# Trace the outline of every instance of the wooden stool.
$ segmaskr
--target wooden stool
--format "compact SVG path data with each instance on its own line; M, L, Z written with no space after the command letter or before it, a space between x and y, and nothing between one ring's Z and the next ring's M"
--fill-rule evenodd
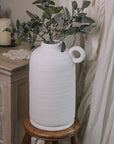
M76 118L76 120L73 125L69 128L64 130L58 131L47 131L36 128L33 126L32 125L30 122L30 120L29 116L27 116L24 121L25 131L26 129L25 135L23 139L22 144L31 144L31 137L36 137L34 138L45 140L45 144L50 144L52 141L52 144L58 144L58 140L63 139L69 137L71 137L71 144L79 144L78 141L77 136L77 132L79 128L79 122Z

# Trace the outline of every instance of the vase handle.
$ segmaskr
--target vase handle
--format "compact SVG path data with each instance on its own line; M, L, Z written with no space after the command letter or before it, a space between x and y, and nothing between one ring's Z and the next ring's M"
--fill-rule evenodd
M74 63L78 63L82 62L85 58L85 52L82 48L78 46L75 46L69 49L69 53ZM76 51L79 52L80 55L77 59L74 55L75 50Z

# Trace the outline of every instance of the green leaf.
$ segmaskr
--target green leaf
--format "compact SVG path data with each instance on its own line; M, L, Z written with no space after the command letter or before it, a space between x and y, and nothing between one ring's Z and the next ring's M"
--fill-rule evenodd
M74 2L73 0L72 5L73 10L76 10L78 6L77 2L75 0Z
M91 23L91 24L96 22L91 18L86 16L84 17L82 17L81 22L82 23Z
M64 14L65 13L60 13L56 15L53 17L56 18L54 17L63 18Z
M95 27L95 25L91 26L87 25L81 25L80 28L81 32L88 33Z
M78 34L87 34L87 33L83 31L79 31Z
M36 40L37 36L38 35L33 35L31 39L29 47L32 48L34 47L34 44Z
M6 28L2 31L5 32L6 31L11 33L12 31L10 28Z
M71 20L71 18L69 10L66 8L65 9L68 22L72 21Z
M21 28L20 27L20 23L18 19L16 22L17 29Z
M64 42L64 40L62 43L61 52L64 52L66 48L66 46Z
M37 0L31 4L38 4L42 2L40 0Z
M63 8L64 7L58 7L50 6L49 10L51 14L55 14L60 12Z
M50 19L51 19L52 14L50 12L48 8L45 12L47 13Z
M79 18L80 17L83 17L87 15L87 13L78 13Z
M59 13L63 8L64 7L56 7L55 13Z
M62 26L63 26L64 20L62 16L65 14L62 13L60 13L55 16L54 17L55 22L59 25Z
M81 25L80 28L80 30L83 30L84 28L90 26L88 25Z
M21 42L25 40L25 36L23 34L22 36L18 36L15 42L16 44L20 44Z
M45 33L46 32L45 28L44 28L41 26L39 26L39 32Z
M29 17L35 19L36 19L34 15L35 14L33 14L29 11L27 10L26 12Z
M43 18L50 19L49 15L45 12L44 12L42 16Z
M36 21L33 21L31 26L32 28L36 28L37 29L39 25L40 24Z
M36 23L36 20L34 19L33 18L30 22L31 27L34 23Z
M52 5L55 5L55 2L54 1L50 1L51 6Z
M82 7L82 9L87 8L90 4L92 2L88 1L84 1Z
M90 23L91 24L96 22L91 18L86 16L82 17L76 17L76 22L81 23Z
M65 34L67 34L71 35L77 33L79 31L79 27L71 27L65 31Z
M59 33L61 34L57 34L57 38L59 39L63 37L63 38L67 35L63 32Z
M82 21L82 17L76 17L75 22L79 23L83 23L80 21Z
M39 5L37 5L37 7L44 11L46 10L43 6Z
M52 19L51 20L46 22L46 26L50 26L50 25L55 23L55 21L56 20Z

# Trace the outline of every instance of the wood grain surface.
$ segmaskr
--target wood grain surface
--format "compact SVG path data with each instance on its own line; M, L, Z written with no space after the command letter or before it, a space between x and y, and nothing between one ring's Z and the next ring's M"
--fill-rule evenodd
M29 72L29 61L27 60L12 60L4 56L2 56L3 53L14 49L28 49L29 51L29 47L27 43L22 43L24 44L14 47L0 47L0 144L20 144L24 135L25 131L24 130L24 119L27 114L28 116L29 93L29 78L28 80Z
M35 128L35 127L31 125L29 116L28 115L25 119L24 124L26 131L32 136L36 138L37 138L49 141L56 141L60 139L64 139L65 138L74 136L77 132L79 128L79 122L76 118L76 120L73 125L69 128L64 130L58 131L47 131L41 130L37 128Z
M0 69L6 70L9 71L13 71L28 64L28 60L12 60L8 58L7 58L1 54L8 52L10 50L11 50L26 49L31 51L29 47L29 44L24 42L25 43L23 43L20 45L13 47L0 47Z

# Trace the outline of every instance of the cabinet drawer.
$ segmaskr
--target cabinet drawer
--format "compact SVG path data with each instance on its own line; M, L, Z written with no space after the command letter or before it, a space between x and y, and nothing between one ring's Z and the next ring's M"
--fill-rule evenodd
M0 141L2 141L3 137L3 114L4 113L0 112Z

